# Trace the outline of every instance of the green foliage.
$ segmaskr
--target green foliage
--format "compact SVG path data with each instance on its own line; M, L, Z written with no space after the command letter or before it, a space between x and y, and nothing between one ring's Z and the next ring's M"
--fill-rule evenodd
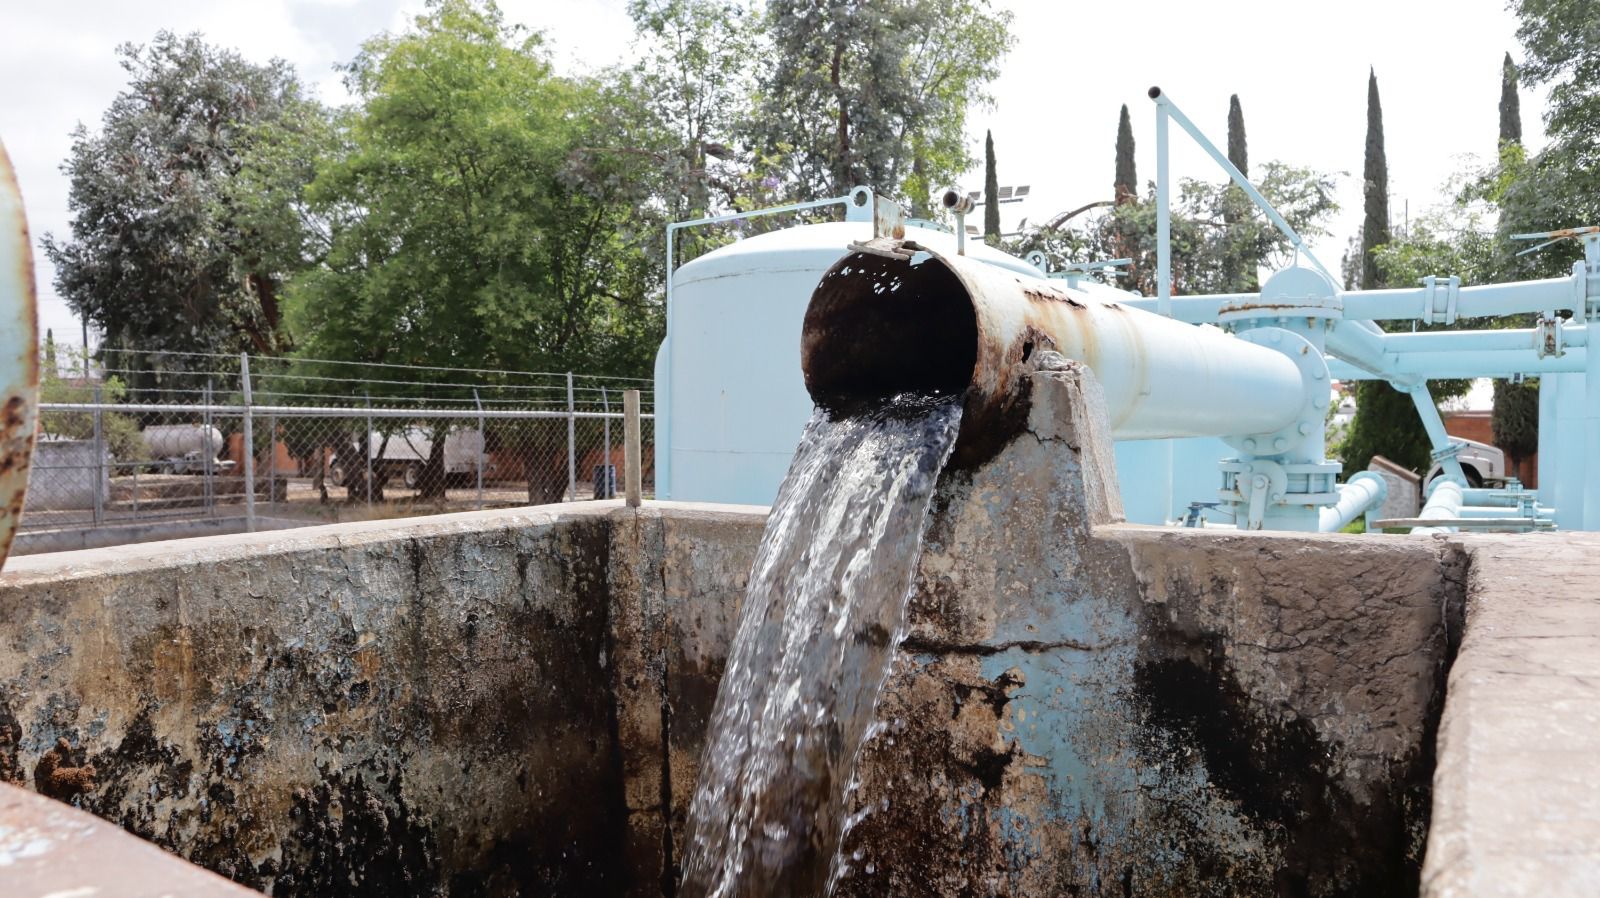
M51 335L47 335L44 351L45 358L40 370L39 401L45 403L122 402L129 388L120 378L113 376L98 380L90 376L91 365L82 350L59 348ZM147 455L137 421L130 415L104 411L100 416L101 437L113 458L123 460L141 459ZM92 440L95 433L95 415L89 412L51 412L41 412L39 419L39 437L46 439Z
M1385 286L1373 251L1390 240L1386 159L1381 106L1375 72L1369 72L1366 140L1363 173L1364 216L1362 230L1360 288L1373 289Z
M1227 158L1242 173L1248 176L1249 172L1247 143L1241 104L1236 93L1230 96L1230 105L1227 123Z
M320 167L309 197L336 224L324 264L295 280L290 291L291 322L306 356L419 365L537 370L646 371L662 328L654 290L660 263L645 250L659 232L661 217L646 210L651 180L640 176L638 158L668 151L665 135L651 127L637 80L618 75L602 79L565 79L554 74L537 38L517 34L494 7L449 0L432 6L406 33L370 40L348 71L348 83L363 105L345 125L347 150Z
M1502 63L1502 86L1499 104L1499 139L1501 144L1521 143L1522 131L1518 90L1518 71L1508 51Z
M1421 475L1431 467L1431 445L1412 399L1386 382L1377 380L1357 381L1354 391L1356 413L1340 447L1340 455L1346 477L1367 468L1373 455L1380 455Z
M748 127L760 49L760 13L746 0L630 0L629 9L639 40L633 75L642 93L651 99L647 110L671 136L665 153L649 157L648 163L661 169L670 190L667 200L674 221L738 209L751 186L746 176L749 165L736 148L740 133ZM693 232L682 235L694 240Z
M1238 287L1239 292L1253 292L1259 289L1258 272L1252 247L1236 240L1231 251L1224 254L1222 260L1224 282ZM1237 95L1230 96L1227 137L1227 158L1242 173L1248 175L1248 154L1242 108ZM1241 234L1240 225L1256 213L1248 196L1236 185L1229 185L1223 198L1223 217L1229 233L1235 235Z
M123 45L118 51L130 81L105 113L98 133L79 128L64 168L71 180L72 239L45 238L45 250L57 269L56 286L71 307L94 323L111 343L153 350L276 352L285 345L277 293L290 255L276 230L267 227L260 202L241 207L233 183L246 154L264 131L314 120L319 114L284 61L254 66L235 53L210 47L197 35L182 37L162 31L149 46Z
M1227 184L1184 179L1172 211L1172 266L1175 294L1241 292L1253 281L1258 267L1280 268L1293 261L1293 246L1265 217L1234 206L1242 194ZM1010 251L1021 254L1037 250L1044 252L1054 267L1107 258L1130 258L1134 261L1122 286L1151 296L1156 292L1156 207L1153 186L1143 199L1122 203L1063 228L1032 227L1006 244ZM1324 234L1326 221L1336 208L1332 176L1272 161L1262 165L1258 187L1303 237ZM1237 260L1238 272L1230 276L1226 267L1229 259Z
M1136 201L1139 194L1135 158L1135 145L1128 107L1124 103L1120 111L1116 142L1115 170L1113 190L1114 202L1118 205Z
M1497 380L1494 384L1494 415L1491 421L1494 443L1506 453L1512 471L1521 460L1534 454L1538 449L1539 415L1539 393L1537 380L1520 382Z
M998 74L998 62L1011 47L1010 12L993 10L988 0L907 0L893 4L860 0L768 0L766 22L771 61L759 80L759 98L747 131L763 176L776 177L786 193L800 200L839 195L856 184L867 184L891 196L909 196L919 208L934 187L952 181L972 164L963 136L970 107L991 102L985 88Z
M984 238L991 245L998 245L1001 239L998 177L992 132L986 131L985 143L984 220Z

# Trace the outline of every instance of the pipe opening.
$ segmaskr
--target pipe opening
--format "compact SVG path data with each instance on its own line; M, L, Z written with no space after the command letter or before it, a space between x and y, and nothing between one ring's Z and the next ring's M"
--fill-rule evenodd
M932 259L916 265L876 255L855 252L828 270L812 297L804 319L801 358L806 387L815 403L834 412L849 411L865 403L908 392L930 395L962 394L972 381L977 360L978 336L976 314L966 289L948 267Z

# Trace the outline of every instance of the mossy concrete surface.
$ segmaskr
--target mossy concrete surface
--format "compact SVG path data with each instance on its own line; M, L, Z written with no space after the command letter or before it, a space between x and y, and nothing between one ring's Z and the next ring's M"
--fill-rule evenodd
M911 607L910 632L879 709L879 730L863 751L841 896L1403 895L1458 896L1595 894L1593 753L1599 741L1589 686L1600 634L1590 571L1600 540L1586 535L1440 538L1169 531L1118 524L1109 454L1094 443L1093 399L1071 371L1038 375L1029 429L981 467L952 472L941 486ZM68 802L244 885L279 895L477 895L672 896L704 732L764 520L764 509L673 504L584 503L192 540L15 559L0 579L0 780ZM64 866L101 896L141 894L126 875L100 864ZM0 847L18 817L0 804Z

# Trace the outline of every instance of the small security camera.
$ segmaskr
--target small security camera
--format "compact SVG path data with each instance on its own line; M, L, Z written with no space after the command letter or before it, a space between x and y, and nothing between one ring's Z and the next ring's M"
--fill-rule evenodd
M970 213L976 207L973 199L964 191L957 187L950 187L945 190L941 197L941 207L958 214Z

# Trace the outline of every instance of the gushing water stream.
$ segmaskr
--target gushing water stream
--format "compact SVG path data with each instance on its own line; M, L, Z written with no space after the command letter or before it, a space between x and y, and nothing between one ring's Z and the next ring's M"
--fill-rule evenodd
M690 898L809 898L826 894L843 830L846 801L856 755L873 719L875 704L904 631L907 604L933 489L955 441L961 416L961 398L901 395L848 415L814 412L767 522L711 721L708 742L690 812L682 893Z

